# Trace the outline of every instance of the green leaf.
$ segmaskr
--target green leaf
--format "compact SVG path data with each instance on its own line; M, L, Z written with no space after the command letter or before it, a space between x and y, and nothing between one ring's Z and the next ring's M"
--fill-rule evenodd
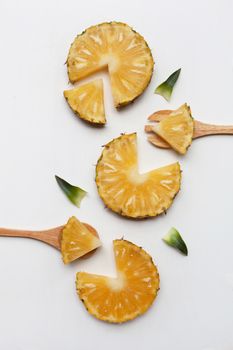
M167 234L163 239L164 242L178 250L182 253L187 256L188 254L188 250L186 245L179 232L173 227L172 227Z
M80 203L87 193L86 191L78 187L72 185L63 179L55 175L56 180L59 186L66 195L69 200L75 205L78 207L80 207Z
M158 94L162 96L168 101L170 101L170 100L174 86L176 82L177 81L181 71L181 68L180 68L169 76L167 80L158 86L154 92L156 94Z

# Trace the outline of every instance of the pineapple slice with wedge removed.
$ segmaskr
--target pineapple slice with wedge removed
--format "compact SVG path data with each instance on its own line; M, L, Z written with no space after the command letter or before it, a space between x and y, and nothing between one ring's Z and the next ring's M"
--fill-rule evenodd
M63 261L66 265L67 264L101 246L100 239L95 234L93 228L88 228L89 225L81 223L76 217L71 217L67 223L64 227L62 231L61 242L61 250Z
M115 212L121 215L137 219L142 218L156 216L167 210L172 203L175 196L178 192L180 188L181 174L179 162L142 174L138 172L138 161L137 152L136 133L132 134L124 134L105 145L104 149L101 156L98 161L96 168L96 182L99 194L106 206Z
M88 122L101 125L106 123L105 114L103 95L103 82L101 78L97 80L84 84L73 89L64 91L64 95L69 105L74 112L76 114L82 119Z
M194 120L192 117L190 108L186 103L176 110L172 111L169 114L165 113L164 118L162 118L160 122L155 124L151 129L153 131L157 134L164 140L176 151L181 154L185 154L188 148L191 144L194 130ZM160 113L162 114L162 110Z
M81 79L106 67L108 67L115 107L120 107L131 102L143 92L149 83L151 79L154 64L151 52L143 37L126 24L118 22L111 22L109 23L103 23L89 28L76 37L70 48L67 60L67 64L69 80L73 83Z
M114 250L117 273L117 277L115 278L81 272L77 273L76 284L77 293L84 304L89 313L101 320L114 323L121 323L133 319L147 311L153 302L159 289L159 275L157 269L152 260L149 254L145 252L142 248L128 241L122 239L113 241Z

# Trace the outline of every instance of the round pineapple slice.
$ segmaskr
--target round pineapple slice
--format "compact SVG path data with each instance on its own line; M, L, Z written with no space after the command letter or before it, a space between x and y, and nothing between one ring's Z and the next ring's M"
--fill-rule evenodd
M153 126L152 130L157 134L164 140L176 151L181 154L185 154L188 148L191 144L194 130L194 120L192 117L190 108L186 103L179 108L166 115L161 121Z
M93 228L86 224L82 224L76 217L71 217L65 226L62 231L61 242L61 250L63 261L66 265L67 264L83 256L97 248L102 245L101 244L100 240L96 234L94 234Z
M98 124L106 124L103 96L103 82L101 78L92 82L84 84L73 89L64 91L64 95L69 105L74 112L76 114L82 119L88 122Z
M117 138L105 145L104 149L96 167L96 182L99 194L106 206L115 212L124 216L138 219L141 218L156 216L167 210L170 206L175 196L180 188L181 174L180 167L178 162L143 174L139 174L138 167L136 133L131 134L125 134Z
M147 311L153 302L159 289L159 275L157 269L148 253L146 253L143 249L128 241L122 239L113 241L117 273L117 277L113 278L81 272L77 273L76 284L77 291L79 296L89 313L101 320L116 323L121 323L133 319Z
M70 48L67 63L69 80L73 83L89 75L106 67L107 65L109 71L111 84L115 107L120 107L131 102L143 92L149 83L152 75L154 62L149 48L143 37L126 24L118 22L112 22L108 23L103 23L89 28L76 37Z

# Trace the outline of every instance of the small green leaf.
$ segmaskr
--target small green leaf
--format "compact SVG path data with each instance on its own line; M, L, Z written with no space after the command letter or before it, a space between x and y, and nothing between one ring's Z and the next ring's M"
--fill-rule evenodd
M187 256L188 254L188 250L186 245L179 232L173 227L172 227L167 234L163 239L164 242L178 250L182 253Z
M55 175L56 180L59 186L66 195L71 202L78 207L80 207L81 200L84 198L87 193L87 192L80 188L72 185L63 179Z
M181 71L181 68L180 68L169 76L167 80L158 86L154 92L156 94L158 94L162 96L168 101L169 101L172 94L173 89L176 82L177 81Z

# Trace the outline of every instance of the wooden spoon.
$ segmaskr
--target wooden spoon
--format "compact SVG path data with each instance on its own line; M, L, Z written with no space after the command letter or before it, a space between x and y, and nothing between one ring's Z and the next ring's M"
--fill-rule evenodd
M215 125L203 123L199 121L195 120L194 121L194 128L193 139L194 139L205 136L214 135L218 135L218 134L222 135L226 134L233 135L233 126L229 126ZM154 133L148 136L148 141L149 141L156 146L160 148L170 148L170 145L160 137L153 131L153 126L151 125L146 125L144 130L148 133ZM158 111L149 116L148 119L150 121L160 122L163 119L167 117L167 115L171 113L171 110L161 110L163 111Z
M48 244L54 247L59 250L61 250L61 241L62 231L64 227L64 225L62 226L56 227L51 229L40 231L17 230L12 229L0 228L0 236L17 237L30 238L38 240ZM97 232L93 227L86 223L83 223L91 233L97 237L99 237L98 233ZM85 255L86 257L89 253Z

